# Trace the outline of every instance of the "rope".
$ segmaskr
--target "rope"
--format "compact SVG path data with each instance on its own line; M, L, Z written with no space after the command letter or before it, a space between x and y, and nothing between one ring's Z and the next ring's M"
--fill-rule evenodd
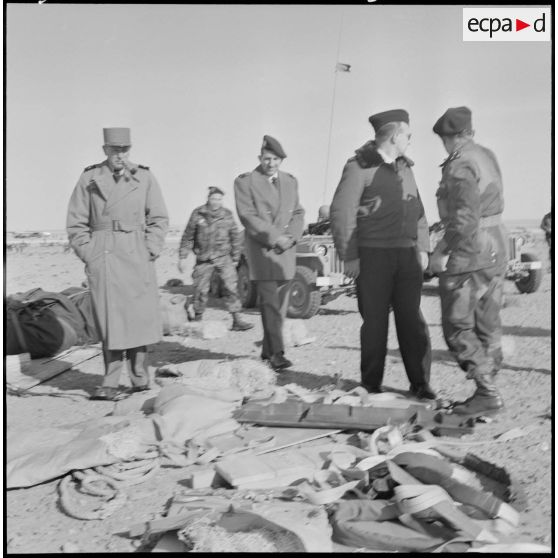
M126 503L127 497L122 488L142 483L154 476L160 466L160 460L157 452L150 451L144 454L147 458L104 466L100 466L80 471L75 471L62 479L59 484L60 506L66 514L77 519L86 520L99 520L107 518ZM83 509L82 500L74 496L76 492L103 499L101 505L93 510Z

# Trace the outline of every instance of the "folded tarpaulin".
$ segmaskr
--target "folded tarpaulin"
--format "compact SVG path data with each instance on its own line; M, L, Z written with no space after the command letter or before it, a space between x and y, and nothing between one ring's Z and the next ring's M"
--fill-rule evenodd
M163 388L156 398L153 407L155 412L147 417L137 417L109 416L63 427L33 430L8 429L6 446L7 461L6 466L7 488L27 487L59 477L71 471L112 464L145 453L150 447L160 442L168 442L175 445L182 446L193 437L204 432L219 422L230 418L233 410L240 405L241 395L237 392L226 390L220 394L212 392L211 396L180 385L173 384Z
M155 439L155 432L152 419L142 418L130 420L119 417L104 417L73 425L33 430L8 429L6 444L6 488L28 487L56 478L72 470L78 470L115 463L146 450L144 444L152 443Z

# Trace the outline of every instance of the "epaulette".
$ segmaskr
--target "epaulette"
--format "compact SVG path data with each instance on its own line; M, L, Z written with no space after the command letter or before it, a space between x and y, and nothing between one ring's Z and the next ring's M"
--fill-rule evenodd
M145 170L149 170L149 167L147 166L142 165L138 164L137 166L139 166L137 167Z
M287 172L286 174L292 178L296 180L296 179L292 174Z
M95 168L97 168L101 165L97 164L94 164L89 166L84 169L84 172L91 170Z
M249 175L251 173L247 172L245 173L244 173L238 176L237 178L243 178Z

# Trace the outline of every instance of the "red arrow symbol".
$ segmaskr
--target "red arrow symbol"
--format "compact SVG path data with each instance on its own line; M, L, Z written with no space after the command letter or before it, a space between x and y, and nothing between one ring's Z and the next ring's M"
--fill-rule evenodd
M516 31L519 31L528 27L531 25L521 20L516 18Z

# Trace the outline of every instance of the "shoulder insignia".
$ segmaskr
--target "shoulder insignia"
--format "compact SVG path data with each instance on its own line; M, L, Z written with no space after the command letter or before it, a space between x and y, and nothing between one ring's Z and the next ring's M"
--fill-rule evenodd
M146 170L149 170L149 167L147 166L143 166L145 165L138 164L138 168Z
M250 172L245 172L247 173L244 173L238 176L238 178L244 178L250 175Z
M287 172L286 174L292 178L296 180L296 179L292 174Z
M91 170L95 168L97 168L101 165L97 164L94 164L89 166L84 169L84 172Z

